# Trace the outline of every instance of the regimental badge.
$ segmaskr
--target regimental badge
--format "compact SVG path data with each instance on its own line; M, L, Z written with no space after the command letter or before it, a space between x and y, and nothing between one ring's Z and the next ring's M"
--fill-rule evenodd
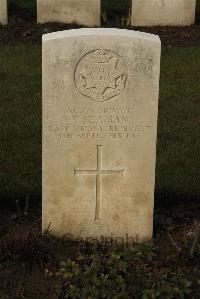
M82 94L89 97L98 102L103 102L108 100L120 94L124 90L126 86L127 76L125 63L124 63L122 58L117 54L109 50L101 49L99 50L95 50L84 55L79 62L75 70L75 82L78 89Z

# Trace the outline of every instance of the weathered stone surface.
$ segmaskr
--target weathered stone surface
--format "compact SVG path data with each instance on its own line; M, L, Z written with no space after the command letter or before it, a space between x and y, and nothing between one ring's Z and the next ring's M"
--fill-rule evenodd
M43 35L43 231L51 224L52 235L61 236L71 234L76 238L98 237L102 235L108 237L134 238L139 241L152 238L153 217L157 124L160 57L160 41L157 36L144 33L117 29L78 29Z
M91 27L96 26L100 26L101 12L101 4L100 0L37 0L37 17L38 23L53 22L70 23L74 23Z
M132 0L132 25L139 26L163 26L167 25L176 26L185 26L193 24L195 20L195 10L196 0Z
M4 25L6 25L8 23L7 10L7 0L0 0L0 23Z

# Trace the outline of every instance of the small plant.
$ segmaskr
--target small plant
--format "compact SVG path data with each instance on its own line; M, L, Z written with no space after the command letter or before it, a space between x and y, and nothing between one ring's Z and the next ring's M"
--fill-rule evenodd
M195 223L193 229L186 233L185 231L183 238L183 242L179 244L175 241L170 231L168 231L168 236L173 245L176 249L184 258L193 260L198 258L200 254L200 223Z
M81 256L75 261L69 260L60 264L60 275L62 279L62 286L57 292L58 299L75 298L94 298L92 299L109 298L140 298L144 299L159 298L165 299L174 298L184 298L190 291L191 282L187 280L185 276L180 270L174 271L168 268L161 268L156 265L156 255L152 246L146 244L133 246L122 251L114 251L104 254L94 254L84 258Z
M185 235L184 242L184 249L186 253L189 257L191 259L193 259L199 256L200 254L200 223L195 223L193 232L192 233L190 238L187 238Z

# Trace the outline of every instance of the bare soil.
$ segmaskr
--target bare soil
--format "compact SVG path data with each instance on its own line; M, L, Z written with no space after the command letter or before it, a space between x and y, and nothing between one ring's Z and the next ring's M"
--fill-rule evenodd
M40 43L42 35L48 33L62 30L66 30L83 27L73 24L68 25L64 24L56 23L36 24L35 22L27 22L23 21L16 24L16 23L3 26L0 25L0 45L7 45L36 43ZM167 47L183 47L200 46L200 25L195 25L187 27L151 27L153 28L145 27L129 27L126 29L132 30L136 30L150 33L159 35L162 42L162 46Z

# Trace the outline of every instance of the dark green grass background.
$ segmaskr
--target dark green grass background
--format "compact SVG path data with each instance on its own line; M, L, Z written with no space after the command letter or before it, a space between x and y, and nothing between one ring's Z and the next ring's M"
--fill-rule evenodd
M1 143L0 152L0 198L10 198L27 195L41 197L41 102L41 47L37 45L31 46L6 46L0 48L0 93L1 97L0 106L0 139ZM200 119L199 115L200 107L200 48L174 48L162 50L159 110L157 156L156 181L156 191L161 194L170 192L192 196L200 194Z

